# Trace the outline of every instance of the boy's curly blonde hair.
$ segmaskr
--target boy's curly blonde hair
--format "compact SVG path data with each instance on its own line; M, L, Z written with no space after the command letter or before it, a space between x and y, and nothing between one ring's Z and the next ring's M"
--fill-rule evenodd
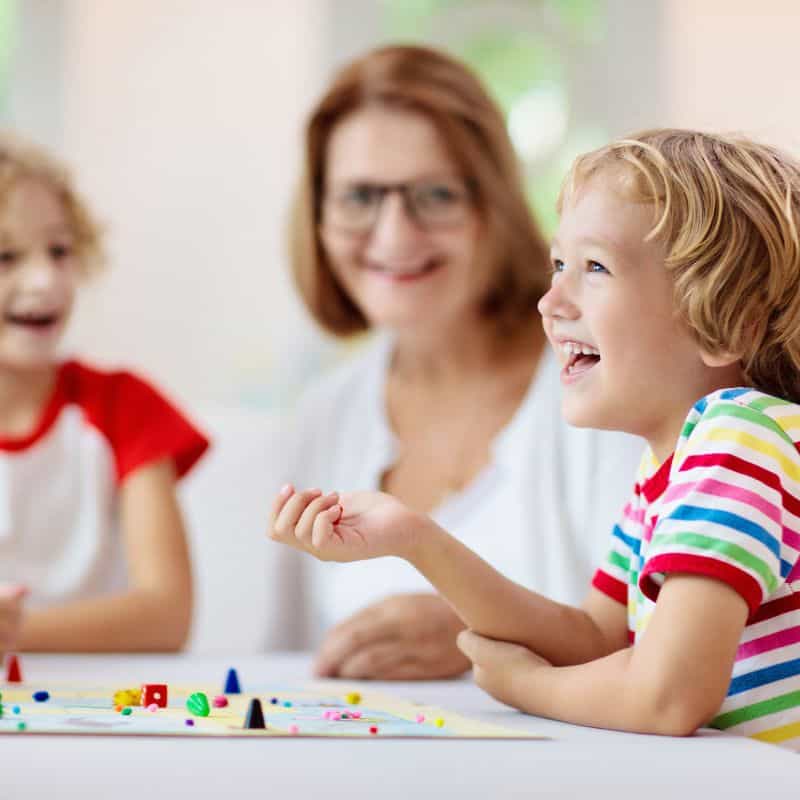
M51 187L62 202L75 239L75 254L82 273L88 276L104 266L105 260L102 245L101 229L76 191L69 173L65 167L40 147L10 132L0 132L0 208L10 192L21 180L30 179L39 180Z
M600 172L616 171L621 190L634 201L654 204L657 222L647 238L662 242L666 252L665 266L673 276L676 309L700 344L709 354L737 354L749 386L800 403L800 164L781 150L743 138L708 134L692 130L656 129L636 134L579 157L570 169L559 199L559 209L582 184Z

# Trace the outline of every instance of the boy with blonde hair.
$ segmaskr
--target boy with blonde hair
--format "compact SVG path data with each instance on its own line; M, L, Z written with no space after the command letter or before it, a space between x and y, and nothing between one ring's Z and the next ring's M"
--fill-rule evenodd
M638 732L686 735L705 724L800 750L800 229L800 165L778 150L746 140L680 130L654 130L612 144L577 159L565 183L560 202L561 221L552 247L553 283L539 305L550 342L562 358L563 413L573 425L621 430L645 437L649 446L606 558L581 609L552 602L505 579L430 520L381 494L327 495L285 487L275 501L271 536L326 560L347 561L394 554L410 561L436 586L472 630L462 633L459 644L474 664L476 681L494 697L528 712L581 724Z

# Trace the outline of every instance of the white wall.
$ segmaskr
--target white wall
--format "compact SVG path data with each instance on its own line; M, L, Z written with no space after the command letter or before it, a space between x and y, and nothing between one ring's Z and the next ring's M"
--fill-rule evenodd
M69 341L70 347L100 362L121 362L142 368L191 405L256 402L267 404L274 398L256 396L276 374L289 380L304 364L290 351L313 336L294 302L286 272L284 251L286 211L299 160L298 134L304 115L321 87L326 3L321 0L228 0L63 0L56 2L33 1L22 8L20 59L34 64L49 59L55 110L28 91L12 105L23 128L47 144L57 146L73 166L85 193L107 226L112 269L84 294ZM55 61L41 37L51 38L55 18L61 27L62 41ZM52 131L57 111L60 135Z
M676 126L690 126L732 132L742 132L794 150L800 150L800 103L798 99L798 41L800 37L800 4L795 0L669 0L665 3L664 28L664 70L667 77L663 121Z

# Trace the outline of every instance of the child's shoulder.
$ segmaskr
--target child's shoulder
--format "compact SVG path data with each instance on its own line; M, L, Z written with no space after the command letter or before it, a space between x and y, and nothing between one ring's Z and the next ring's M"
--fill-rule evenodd
M160 394L159 390L147 379L133 371L119 368L111 369L97 366L78 359L70 359L61 363L59 367L60 382L68 399L77 402L106 399L112 402L121 402L129 394L137 395L143 392L150 394Z
M696 457L716 463L723 455L729 467L733 462L727 456L734 456L743 469L749 470L746 463L789 474L800 482L800 405L755 389L742 387L719 390L705 397L694 405L687 417L676 448L673 470L686 468L685 460L690 459L693 465L698 463Z
M687 419L687 426L693 426L701 422L711 422L717 419L724 425L738 424L742 427L757 426L777 432L781 432L794 443L800 441L800 405L793 402L752 388L739 387L719 390L703 398L695 404Z

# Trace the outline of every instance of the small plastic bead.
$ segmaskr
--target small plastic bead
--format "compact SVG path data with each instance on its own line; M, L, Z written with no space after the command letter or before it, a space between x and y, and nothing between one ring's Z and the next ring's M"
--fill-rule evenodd
M127 716L131 715L132 713L132 708L130 707L126 707L122 709L121 714Z
M292 735L296 735L299 733L299 729L298 725L294 724L290 724L287 729L289 734Z
M434 725L439 728L443 727L445 724L445 720L441 718L436 718L434 721Z
M187 718L186 720L185 718L185 725L191 727L195 725L195 721L191 718Z
M417 714L416 717L416 722L419 723L424 723L425 721L425 715L423 714Z
M288 708L292 707L292 703L289 701L285 701L283 704L284 707Z
M45 702L50 699L50 695L48 691L43 690L33 693L33 699L37 702Z
M151 712L152 713L156 712L160 709L159 708L158 704L154 703L151 703L151 704L147 706L147 711Z

